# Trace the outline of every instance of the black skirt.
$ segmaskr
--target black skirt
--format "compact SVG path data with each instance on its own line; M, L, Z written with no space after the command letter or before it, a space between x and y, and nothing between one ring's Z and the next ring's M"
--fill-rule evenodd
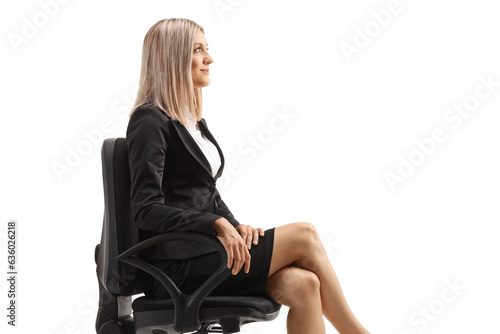
M258 245L252 245L250 252L251 258L249 274L244 273L244 265L237 275L232 275L226 279L209 294L211 296L265 296L265 292L269 273L274 242L274 228L265 231L264 237L259 237ZM212 275L216 271L219 266L221 256L218 252L214 252L186 260L165 260L161 259L147 260L152 264L167 274L183 293L191 294ZM148 274L142 274L141 279L143 291L147 298L158 299L170 299L170 296L166 290L158 281Z

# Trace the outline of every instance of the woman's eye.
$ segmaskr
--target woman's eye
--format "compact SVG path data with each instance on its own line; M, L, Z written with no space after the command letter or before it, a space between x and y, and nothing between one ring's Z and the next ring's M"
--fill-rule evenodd
M196 52L198 52L198 50L201 50L201 47L199 47L193 50ZM210 48L206 48L206 51L210 50L208 49Z

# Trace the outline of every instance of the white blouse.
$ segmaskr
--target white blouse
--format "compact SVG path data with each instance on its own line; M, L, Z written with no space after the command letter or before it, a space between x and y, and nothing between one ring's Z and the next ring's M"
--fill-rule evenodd
M200 148L204 154L210 164L213 178L216 175L221 165L221 161L219 153L216 146L208 139L204 136L200 130L196 128L196 121L192 118L191 113L187 113L187 119L188 125L186 128Z

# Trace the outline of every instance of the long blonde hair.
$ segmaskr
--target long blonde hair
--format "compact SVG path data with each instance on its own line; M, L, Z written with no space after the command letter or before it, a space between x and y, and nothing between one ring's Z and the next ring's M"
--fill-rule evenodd
M129 117L137 107L145 103L149 103L157 106L173 119L177 120L186 125L186 113L190 112L195 120L200 120L202 113L202 93L201 88L194 88L192 79L191 68L194 39L200 29L204 34L204 29L196 23L188 19L178 18L159 20L149 30L144 38L140 82L137 97Z

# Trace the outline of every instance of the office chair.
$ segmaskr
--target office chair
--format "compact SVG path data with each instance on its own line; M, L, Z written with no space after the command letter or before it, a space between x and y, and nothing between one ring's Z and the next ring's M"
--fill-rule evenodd
M101 242L96 246L95 255L99 288L99 308L96 320L96 333L101 334L166 334L192 332L203 334L208 333L238 333L242 325L258 321L270 321L278 316L281 304L267 298L259 297L214 297L208 296L213 289L232 273L226 265L227 257L225 249L216 237L194 232L184 233L167 233L150 238L139 243L139 231L133 220L130 201L130 180L127 149L125 138L111 138L104 140L102 148L102 161L105 205ZM191 240L212 245L222 256L220 265L213 275L192 294L185 294L179 290L167 275L139 257L137 253L155 244L175 240ZM142 293L139 274L141 270L157 279L167 290L172 298L167 300L157 300L149 299L144 296L137 298L132 302L132 296Z

